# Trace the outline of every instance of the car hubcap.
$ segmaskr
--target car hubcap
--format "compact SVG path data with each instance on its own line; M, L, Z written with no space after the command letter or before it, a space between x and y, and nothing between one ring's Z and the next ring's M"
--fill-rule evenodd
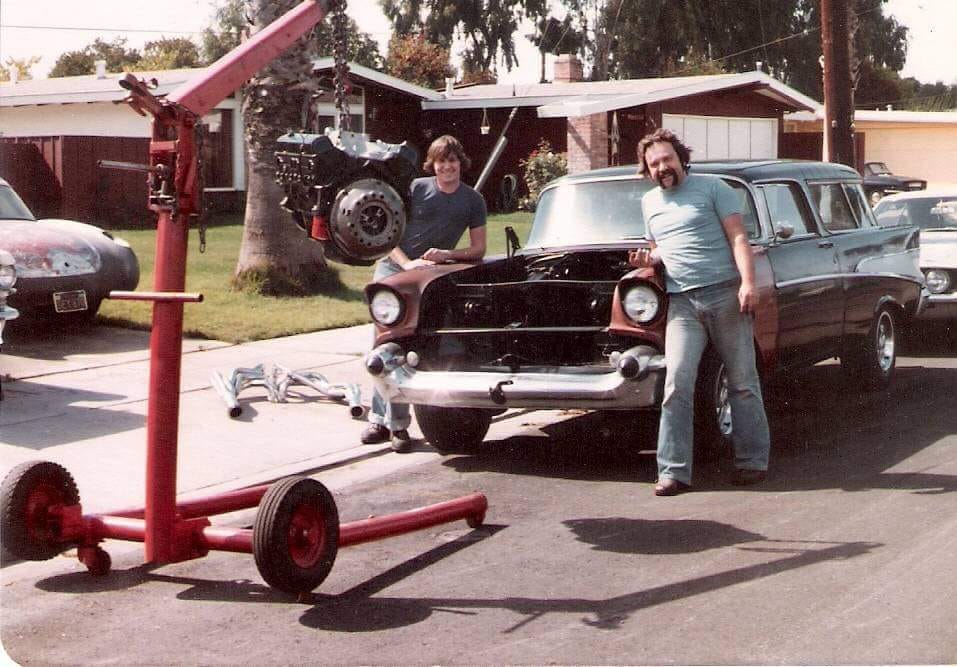
M884 373L888 372L893 365L895 357L895 339L893 321L890 315L886 312L881 315L879 320L877 329L876 348L879 366Z
M715 398L716 416L719 430L722 436L729 437L732 432L732 421L727 374L724 366L722 365L717 374L715 385Z

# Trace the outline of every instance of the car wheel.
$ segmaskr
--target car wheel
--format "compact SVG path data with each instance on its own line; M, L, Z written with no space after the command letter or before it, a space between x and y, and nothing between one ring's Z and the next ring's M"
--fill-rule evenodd
M704 354L699 365L698 377L695 394L694 430L696 452L709 459L715 459L733 451L732 437L733 427L726 369L723 362L713 349L709 349Z
M424 436L436 450L443 454L472 453L480 446L490 426L492 414L489 410L465 408L450 408L425 405L413 405L417 423Z
M881 390L889 385L895 369L897 351L896 318L892 308L883 305L878 311L866 336L850 342L841 359L842 368L847 379L869 390Z

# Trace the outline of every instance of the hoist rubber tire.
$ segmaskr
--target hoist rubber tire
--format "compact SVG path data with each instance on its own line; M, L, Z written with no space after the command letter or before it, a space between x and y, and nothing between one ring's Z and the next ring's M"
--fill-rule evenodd
M73 477L65 468L55 463L44 461L30 461L16 466L6 475L0 487L0 531L5 549L12 555L20 559L38 561L51 559L74 544L61 539L62 525L58 510L65 506L77 505L80 501L79 493Z
M322 483L308 477L290 477L278 481L271 486L261 500L253 528L253 553L258 570L267 584L276 589L295 594L312 591L323 582L331 570L338 552L339 524L338 511L332 495Z

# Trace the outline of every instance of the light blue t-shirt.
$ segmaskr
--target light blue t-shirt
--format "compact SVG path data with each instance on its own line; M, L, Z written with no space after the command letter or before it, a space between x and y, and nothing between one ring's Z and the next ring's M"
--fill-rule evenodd
M738 194L719 177L708 175L688 174L679 186L664 190L657 186L642 197L642 211L646 227L646 237L656 244L666 271L666 288L669 293L682 292L738 279L739 275L730 245L720 222L730 215L742 212Z

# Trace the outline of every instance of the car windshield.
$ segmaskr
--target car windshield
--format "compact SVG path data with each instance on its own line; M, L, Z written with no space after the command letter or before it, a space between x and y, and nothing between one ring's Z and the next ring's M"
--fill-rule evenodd
M36 220L27 206L26 206L13 189L5 185L0 185L0 220Z
M891 173L888 167L883 163L877 162L867 164L867 169L870 175L874 175L889 174Z
M626 178L628 179L569 183L546 190L540 198L526 247L540 248L611 243L645 239L645 225L641 210L641 197L656 185L648 179ZM725 180L742 198L743 221L751 238L759 236L757 217L751 196L743 184L732 180Z

